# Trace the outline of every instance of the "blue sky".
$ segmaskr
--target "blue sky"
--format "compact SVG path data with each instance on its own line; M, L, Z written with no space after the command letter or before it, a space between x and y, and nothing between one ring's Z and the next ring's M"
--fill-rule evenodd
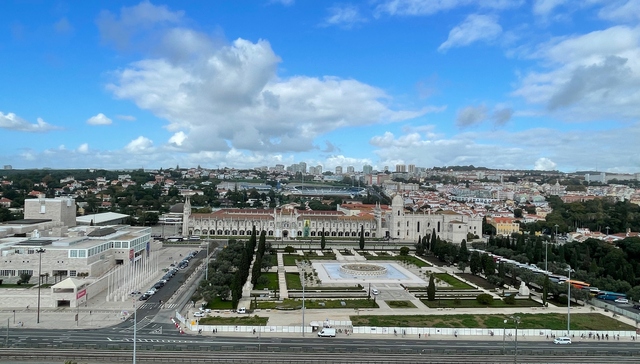
M0 27L0 83L0 153L3 164L19 168L92 168L229 167L246 168L303 162L332 170L336 167L371 165L378 169L403 163L426 167L470 164L492 168L578 171L640 172L640 26L640 0L386 0L352 1L289 0L181 1L29 1L3 1L3 23Z

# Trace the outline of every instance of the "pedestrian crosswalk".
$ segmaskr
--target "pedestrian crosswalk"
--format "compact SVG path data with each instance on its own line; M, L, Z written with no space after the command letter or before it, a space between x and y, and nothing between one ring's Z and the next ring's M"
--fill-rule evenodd
M137 308L140 309L155 309L159 308L166 309L174 309L178 307L180 305L173 303L174 304L169 304L163 303L165 304L155 303L144 303Z

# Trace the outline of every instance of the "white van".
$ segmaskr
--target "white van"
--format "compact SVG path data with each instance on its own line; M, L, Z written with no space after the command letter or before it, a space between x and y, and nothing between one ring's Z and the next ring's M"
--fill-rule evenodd
M572 342L571 338L567 337L558 337L553 340L554 344L571 344Z
M323 328L318 334L319 337L334 337L336 336L336 332L335 328Z
M246 308L244 307L240 307L242 308L238 308L236 312L239 314L245 314L246 312Z
M371 291L371 292L373 295L377 295L379 294L379 290L375 288L374 287Z

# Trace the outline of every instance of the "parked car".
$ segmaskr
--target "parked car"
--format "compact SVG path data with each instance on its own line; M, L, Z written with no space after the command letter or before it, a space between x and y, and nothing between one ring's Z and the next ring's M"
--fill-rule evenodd
M144 301L150 298L150 294L149 296L146 292L145 294L141 295L138 300L143 301Z
M614 301L616 303L628 304L629 302L629 300L625 298L619 298Z
M196 311L193 316L196 317L205 317L206 315L206 313L202 311Z
M554 339L553 343L556 344L571 344L572 342L570 337L558 337Z

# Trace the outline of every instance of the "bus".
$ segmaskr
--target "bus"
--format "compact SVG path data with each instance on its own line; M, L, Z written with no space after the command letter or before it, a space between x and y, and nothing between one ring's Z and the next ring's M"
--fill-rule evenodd
M599 292L596 296L596 298L603 300L609 300L614 301L619 298L626 298L626 294L609 291L599 291Z
M590 284L582 281L572 280L567 280L563 282L566 282L572 284L572 286L573 286L578 289L582 289L590 287Z

